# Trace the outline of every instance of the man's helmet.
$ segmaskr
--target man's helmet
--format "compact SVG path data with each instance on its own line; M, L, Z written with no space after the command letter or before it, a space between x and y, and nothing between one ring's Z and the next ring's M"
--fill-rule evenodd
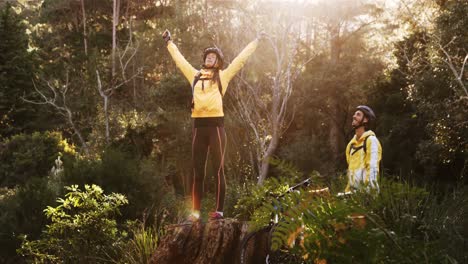
M219 48L215 47L209 47L204 50L203 57L203 62L205 62L206 58L209 53L212 53L216 54L217 58L217 62L218 68L222 69L224 62L224 56L222 52Z
M373 124L376 118L376 116L373 110L369 107L365 105L360 105L356 107L356 110L358 110L364 113L364 116L368 119L368 123L364 124L367 130Z

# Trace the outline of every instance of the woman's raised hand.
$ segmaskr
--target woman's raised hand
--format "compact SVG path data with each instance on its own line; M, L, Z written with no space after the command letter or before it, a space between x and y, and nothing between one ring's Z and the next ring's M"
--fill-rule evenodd
M257 35L257 39L260 40L264 40L267 36L266 32L262 30L258 32Z
M171 41L171 35L169 31L169 30L166 29L163 33L162 36L163 38L167 43L170 39Z

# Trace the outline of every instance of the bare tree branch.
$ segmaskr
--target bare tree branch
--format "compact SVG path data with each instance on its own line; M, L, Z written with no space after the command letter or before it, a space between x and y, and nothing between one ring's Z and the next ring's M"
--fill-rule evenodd
M467 55L465 57L461 67L459 75L459 79L461 79L463 76L465 66L468 59L468 52Z
M455 77L455 79L459 85L462 89L466 96L468 96L468 92L466 87L462 79L465 65L468 58L468 53L465 57L463 63L461 67L460 74L458 74L458 72L452 60L452 58L446 49L445 48L455 39L452 39L447 45L443 46L438 42L439 49L443 52L446 58L441 60L449 67Z
M105 118L104 122L105 122L106 131L105 132L106 142L110 142L109 108L110 98L118 88L133 80L141 74L141 70L139 69L129 78L126 77L127 68L130 62L132 62L139 49L139 43L138 41L135 47L133 42L132 21L130 18L129 27L129 39L122 54L116 45L116 28L119 18L119 12L118 8L120 5L120 0L113 0L113 21L112 58L111 57L112 65L112 73L109 88L105 89L102 82L98 69L96 69L96 74L99 94L103 99L103 105ZM120 66L120 70L122 77L122 81L116 85L116 68L115 61L118 59ZM128 52L131 52L130 56L126 59ZM118 58L116 58L116 53L118 53Z
M67 94L69 87L69 73L67 70L65 83L62 87L62 89L59 89L51 84L50 81L44 81L53 94L53 98L47 97L37 86L34 80L32 80L35 91L42 97L43 101L35 101L27 99L23 96L22 99L24 101L32 104L41 105L49 104L57 110L57 113L64 117L69 124L73 129L75 133L78 137L86 154L89 154L89 148L81 133L76 124L73 118L73 113L70 108L67 104ZM60 95L61 103L57 101ZM57 85L60 87L60 84Z

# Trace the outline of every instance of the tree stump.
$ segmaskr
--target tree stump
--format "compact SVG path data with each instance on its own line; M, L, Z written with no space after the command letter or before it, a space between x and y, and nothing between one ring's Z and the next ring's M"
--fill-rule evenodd
M263 232L259 232L255 237L250 240L245 252L244 263L240 258L242 241L249 232L248 223L239 221L235 219L225 219L221 220L210 221L206 223L198 222L191 224L186 224L172 225L167 228L167 232L161 241L151 260L152 264L222 264L247 264L260 263L264 262L267 252L267 233Z

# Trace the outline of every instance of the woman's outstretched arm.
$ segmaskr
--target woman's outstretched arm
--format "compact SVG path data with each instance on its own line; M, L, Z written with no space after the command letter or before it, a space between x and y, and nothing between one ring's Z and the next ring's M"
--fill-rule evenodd
M182 72L185 77L189 82L191 84L193 80L195 75L196 75L197 71L184 57L180 52L176 45L173 42L171 38L170 32L166 30L163 34L163 38L167 43L167 48L171 56L175 62L177 66Z
M223 71L223 81L227 83L240 71L246 62L247 60L253 53L256 49L258 45L259 41L259 39L258 38L248 44L231 63L226 70Z

